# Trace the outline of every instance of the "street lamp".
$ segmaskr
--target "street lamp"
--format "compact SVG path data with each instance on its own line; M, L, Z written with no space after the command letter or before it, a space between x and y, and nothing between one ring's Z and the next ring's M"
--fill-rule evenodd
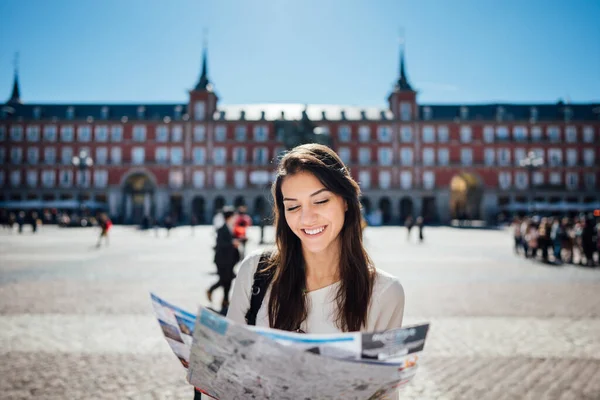
M79 207L81 212L83 205L83 190L85 186L86 182L86 175L85 173L88 168L92 167L93 163L93 160L86 150L80 150L79 155L72 157L72 164L79 169L81 178L80 180Z
M525 168L529 171L530 192L529 211L531 214L533 203L533 196L534 192L533 181L533 172L544 165L544 160L542 156L538 156L534 151L529 151L526 157L520 160L520 166Z

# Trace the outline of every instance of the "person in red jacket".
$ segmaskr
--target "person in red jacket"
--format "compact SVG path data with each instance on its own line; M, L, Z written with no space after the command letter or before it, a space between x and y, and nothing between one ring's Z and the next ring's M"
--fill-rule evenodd
M96 247L100 247L102 239L104 238L105 240L107 247L109 243L109 239L108 234L113 224L106 214L101 214L99 218L99 223L101 230L101 231Z
M238 207L237 214L235 218L234 226L233 231L233 236L239 241L241 245L239 249L241 254L241 258L244 258L245 243L247 242L247 228L252 225L252 221L250 217L247 213L247 207L244 205Z

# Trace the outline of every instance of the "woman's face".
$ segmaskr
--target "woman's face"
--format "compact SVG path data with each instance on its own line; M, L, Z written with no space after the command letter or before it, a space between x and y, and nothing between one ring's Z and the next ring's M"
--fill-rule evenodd
M281 187L283 198L285 219L289 227L301 241L303 249L313 253L317 253L330 249L332 245L337 245L337 240L344 223L347 206L342 197L329 191L313 174L306 172L300 172L284 178Z

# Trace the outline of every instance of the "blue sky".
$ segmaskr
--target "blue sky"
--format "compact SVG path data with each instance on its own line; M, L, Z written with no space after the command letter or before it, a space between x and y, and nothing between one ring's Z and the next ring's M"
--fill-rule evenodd
M0 9L0 102L8 99L12 85L14 52L19 51L22 99L26 102L114 103L186 102L187 92L199 77L204 28L208 29L209 73L223 104L280 102L382 106L398 74L398 39L400 28L404 30L408 75L422 103L532 102L555 102L560 97L575 102L600 102L600 0L470 0L371 1L345 0L216 0L162 1L140 0L67 1L63 0L2 0Z

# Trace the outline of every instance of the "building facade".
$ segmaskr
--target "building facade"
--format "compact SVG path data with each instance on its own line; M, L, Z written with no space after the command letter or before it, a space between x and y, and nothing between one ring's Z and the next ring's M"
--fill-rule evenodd
M137 223L145 214L160 219L169 213L183 223L195 215L199 222L208 222L215 210L226 204L246 204L253 216L268 213L271 198L269 190L274 171L274 161L285 149L285 132L277 128L278 122L308 119L339 154L361 186L363 206L368 214L378 210L383 223L399 223L409 215L422 215L430 220L445 223L454 218L490 219L503 210L516 210L518 205L537 203L582 205L599 201L600 160L600 104L503 104L443 105L421 104L406 75L403 52L400 57L399 77L388 98L388 108L362 108L356 106L280 104L221 105L209 79L205 50L200 78L189 94L188 102L180 104L28 104L21 101L17 71L10 99L2 106L0 114L0 201L88 199L106 203L112 217L123 223ZM93 167L82 169L73 165L72 158L83 151L93 158ZM520 163L531 152L544 160L542 167L527 169Z

